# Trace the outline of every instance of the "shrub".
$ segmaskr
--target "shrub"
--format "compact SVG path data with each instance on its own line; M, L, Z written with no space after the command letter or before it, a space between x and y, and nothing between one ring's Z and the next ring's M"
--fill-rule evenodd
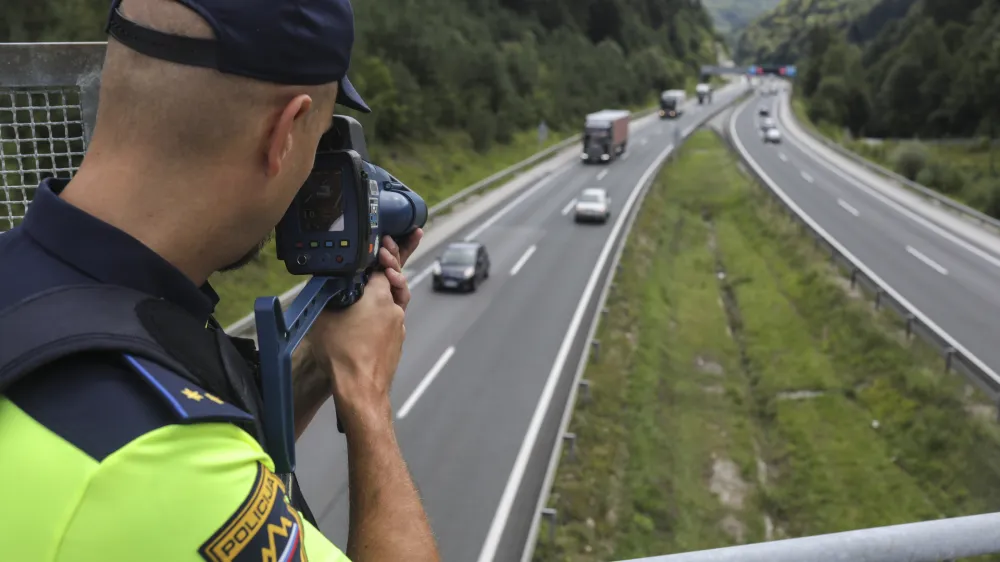
M926 167L929 157L928 150L922 144L916 143L905 143L893 150L889 159L894 170L900 174L911 180L915 180L919 173Z
M935 189L942 193L949 194L953 194L960 193L964 188L966 183L966 179L962 173L946 163L939 161L932 161L917 174L915 181L921 184Z
M995 218L1000 218L1000 180L993 178L983 178L972 183L965 189L964 194L966 201L973 207Z

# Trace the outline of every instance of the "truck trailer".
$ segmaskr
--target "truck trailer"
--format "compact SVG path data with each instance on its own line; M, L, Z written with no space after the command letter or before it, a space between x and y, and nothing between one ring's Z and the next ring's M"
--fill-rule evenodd
M696 87L696 92L698 99L698 104L712 103L712 97L713 93L712 88L709 84L705 83L699 83Z
M686 92L683 90L675 89L662 92L660 98L660 110L659 115L661 119L667 118L671 119L676 118L683 113L682 107L686 99Z
M612 110L606 109L586 116L583 135L583 151L580 158L584 163L599 162L609 162L625 152L628 138L631 113L627 110Z

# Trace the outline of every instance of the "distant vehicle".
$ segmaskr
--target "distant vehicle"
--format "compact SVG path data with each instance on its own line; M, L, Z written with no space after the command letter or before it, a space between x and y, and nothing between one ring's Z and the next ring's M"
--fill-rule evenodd
M770 111L769 110L766 106L762 105L760 105L758 110L758 114L761 116L765 116L765 117L770 115Z
M575 213L574 218L575 222L595 222L606 223L610 216L611 201L605 189L601 188L586 188L581 193L575 205Z
M675 118L684 113L682 108L687 96L684 90L673 89L662 92L660 98L660 110L659 115L661 119L666 118Z
M760 122L760 128L765 131L776 127L776 123L772 118L768 117L764 117Z
M699 83L696 87L696 92L698 99L698 104L712 103L713 90L710 84L704 83Z
M765 143L772 143L777 144L781 143L782 137L781 132L775 127L767 129L764 133L763 138Z
M583 137L583 151L580 157L584 163L597 162L608 162L626 151L631 113L627 110L606 110L586 115Z
M434 263L432 267L433 290L454 289L469 291L475 291L479 283L489 277L490 259L485 246L479 242L455 242L449 244L441 255Z

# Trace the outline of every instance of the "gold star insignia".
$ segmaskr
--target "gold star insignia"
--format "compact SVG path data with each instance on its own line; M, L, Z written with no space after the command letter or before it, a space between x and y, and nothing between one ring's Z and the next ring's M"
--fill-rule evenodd
M192 400L196 401L200 401L203 397L201 393L192 390L186 387L182 392L186 397Z

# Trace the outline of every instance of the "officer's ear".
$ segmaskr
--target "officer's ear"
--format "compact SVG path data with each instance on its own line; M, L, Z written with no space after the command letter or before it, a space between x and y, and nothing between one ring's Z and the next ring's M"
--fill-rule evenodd
M267 177L273 177L279 174L287 156L291 153L293 146L293 134L297 121L305 119L313 103L312 98L307 94L299 94L287 103L275 123L268 140L266 155L267 159Z

